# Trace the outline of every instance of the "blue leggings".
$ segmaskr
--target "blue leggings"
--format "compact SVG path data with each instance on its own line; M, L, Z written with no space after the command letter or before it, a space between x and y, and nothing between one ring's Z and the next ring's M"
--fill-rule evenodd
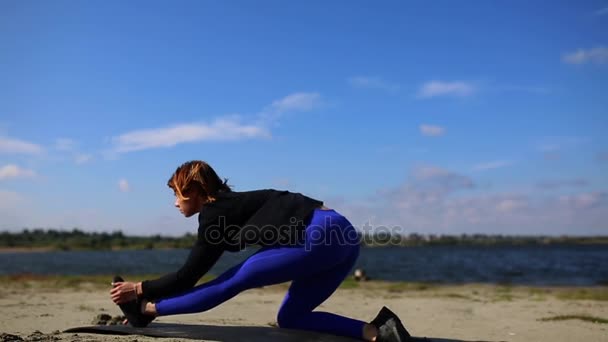
M356 231L345 217L333 210L324 210L316 209L306 230L305 241L299 246L262 248L244 261L228 270L213 280L193 288L177 296L160 300L156 304L156 309L159 316L200 312L208 310L224 302L245 290L265 286L292 281L288 291L282 303L277 316L277 323L282 328L298 329L316 331L361 339L365 322L326 312L312 311L333 293L350 272L359 254L359 238Z

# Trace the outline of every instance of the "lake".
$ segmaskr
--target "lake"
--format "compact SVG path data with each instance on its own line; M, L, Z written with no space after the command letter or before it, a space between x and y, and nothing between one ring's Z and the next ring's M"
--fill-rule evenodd
M440 246L363 248L355 268L363 268L371 278L380 280L449 283L504 283L530 285L560 285L583 286L608 284L608 248L604 245L548 245L544 246ZM123 251L75 251L0 253L0 275L25 273L45 275L110 274L143 274L171 272L179 268L187 256L189 250L127 250ZM210 272L217 275L253 253L256 249L250 249L237 253L226 252Z

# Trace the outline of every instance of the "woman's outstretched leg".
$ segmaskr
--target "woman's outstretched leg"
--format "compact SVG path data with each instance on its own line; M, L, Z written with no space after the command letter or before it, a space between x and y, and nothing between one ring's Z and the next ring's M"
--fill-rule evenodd
M262 250L251 256L242 263L232 268L213 281L198 286L177 296L163 299L154 304L157 314L161 316L179 314L201 312L206 311L228 300L244 290L281 283L300 278L304 278L319 272L333 268L335 263L341 263L348 255L342 249L318 248L314 250L308 250L304 247L282 247Z

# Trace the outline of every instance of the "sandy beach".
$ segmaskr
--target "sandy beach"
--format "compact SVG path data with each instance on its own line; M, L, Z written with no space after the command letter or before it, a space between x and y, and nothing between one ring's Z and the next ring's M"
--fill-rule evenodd
M404 323L413 335L446 341L605 341L608 337L608 303L607 299L608 287L592 288L541 288L472 284L455 286L397 283L372 282L348 283L317 309L342 314L368 322L384 304L401 316ZM90 325L98 314L120 315L120 310L109 300L108 289L98 281L72 281L67 285L41 279L10 279L5 277L0 292L0 329L3 341L131 341L168 340L153 337L63 333L67 328ZM243 340L244 327L263 327L277 330L275 316L288 284L274 286L246 291L222 305L204 313L157 318L155 322L228 327L216 341ZM182 338L170 338L171 341L188 341Z

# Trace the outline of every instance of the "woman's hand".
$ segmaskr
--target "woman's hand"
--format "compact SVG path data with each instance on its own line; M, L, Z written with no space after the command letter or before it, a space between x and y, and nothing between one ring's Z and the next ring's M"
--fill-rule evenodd
M118 283L113 283L113 287L110 293L112 301L117 304L121 304L129 302L137 299L137 284L132 282L116 282Z

